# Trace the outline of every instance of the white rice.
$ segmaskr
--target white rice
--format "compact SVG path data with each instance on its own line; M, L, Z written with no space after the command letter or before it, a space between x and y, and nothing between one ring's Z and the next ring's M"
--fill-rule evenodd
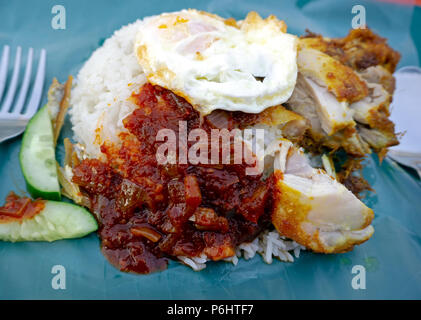
M100 146L105 140L118 143L118 133L125 130L121 120L132 112L135 106L127 100L133 92L139 89L146 82L146 78L136 59L133 48L133 41L142 21L138 21L123 27L114 33L112 37L106 40L103 46L96 50L82 68L77 77L75 86L72 91L70 104L71 108L69 112L73 126L74 136L76 141L86 146L86 152L92 157L100 157ZM94 131L102 126L103 130L99 132ZM96 139L98 132L100 140Z
M240 244L236 249L236 253L234 256L224 259L224 261L233 263L236 266L240 258L247 260L254 258L257 253L261 255L263 259L267 264L271 264L273 262L273 258L277 258L281 261L286 262L294 262L294 257L299 259L300 251L305 249L305 247L293 241L282 236L276 231L269 231L267 230L254 239L252 242L244 243ZM196 271L203 270L206 266L206 262L210 260L203 254L200 256L191 258L183 256L176 257L182 262Z
M77 77L72 91L69 111L73 127L74 139L85 147L83 154L96 159L101 157L100 146L105 140L119 144L118 133L125 131L122 120L137 107L128 100L132 93L138 91L140 87L146 83L146 78L136 59L133 48L133 42L138 29L143 22L139 20L133 23L123 27L106 40L103 46L96 50L82 68ZM276 231L266 231L250 243L242 243L236 250L236 255L224 260L237 264L239 258L252 259L258 252L266 263L272 263L274 257L286 262L294 262L293 254L297 258L304 247L279 235ZM197 271L204 269L208 260L206 256L192 258L180 256L179 260ZM265 141L274 139L280 135L276 128L266 128Z

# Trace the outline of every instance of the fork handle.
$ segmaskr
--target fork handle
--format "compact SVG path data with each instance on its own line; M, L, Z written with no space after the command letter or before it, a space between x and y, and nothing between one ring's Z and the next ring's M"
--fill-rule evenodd
M16 119L18 120L13 120L1 121L0 119L0 143L10 138L12 138L20 134L24 131L27 124L27 120L20 120Z

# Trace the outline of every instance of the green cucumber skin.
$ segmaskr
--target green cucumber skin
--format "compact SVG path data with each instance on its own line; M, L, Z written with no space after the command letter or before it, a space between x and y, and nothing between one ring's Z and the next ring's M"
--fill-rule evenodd
M57 201L61 200L61 196L60 189L58 182L58 177L57 179L58 191L49 191L43 190L36 186L31 182L25 169L24 161L24 149L26 146L26 140L30 138L27 136L29 131L28 128L30 128L31 124L36 121L38 116L39 116L43 110L47 108L47 106L43 106L27 124L27 128L24 133L22 140L21 148L19 154L19 158L20 164L24 178L26 183L27 189L33 198L40 198L48 200L57 200Z
M81 238L97 230L98 226L97 222L90 212L84 208L73 204L63 202L51 201L45 201L45 207L40 213L29 219L25 219L21 221L13 221L4 223L0 223L0 241L20 242L23 241L46 241L50 242L64 239Z
M61 194L56 192L52 192L42 191L32 186L25 178L27 189L27 190L31 196L35 199L39 199L39 198L47 200L51 200L60 201L61 199Z

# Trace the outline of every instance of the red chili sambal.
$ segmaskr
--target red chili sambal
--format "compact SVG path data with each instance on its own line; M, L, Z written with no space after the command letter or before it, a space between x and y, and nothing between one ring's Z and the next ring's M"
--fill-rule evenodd
M102 241L102 250L106 257L116 266L123 271L142 273L148 273L166 268L169 259L175 259L179 256L196 257L203 255L212 260L220 260L234 255L236 246L243 242L252 240L269 224L272 207L271 186L272 179L263 180L261 175L251 176L245 174L246 164L226 164L222 165L198 164L157 164L156 151L163 142L155 141L159 129L172 129L178 137L179 121L186 121L188 131L198 128L211 132L212 124L200 117L199 113L184 99L161 87L145 84L139 92L132 95L132 99L138 107L122 121L128 132L120 135L123 144L117 147L113 144L105 143L101 146L101 151L106 155L107 161L91 159L84 160L73 169L73 181L81 187L82 191L88 194L91 202L90 209L97 216L100 223L99 235Z
M14 192L10 192L6 199L4 206L0 207L0 223L7 223L15 221L20 221L32 218L43 210L45 206L45 201L38 199L33 202L30 198L17 196Z

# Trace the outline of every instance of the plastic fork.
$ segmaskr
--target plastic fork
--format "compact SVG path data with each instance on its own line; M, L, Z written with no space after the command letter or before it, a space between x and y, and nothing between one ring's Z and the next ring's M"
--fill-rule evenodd
M419 89L421 85L421 68L414 66L405 66L394 73L396 80L396 90L393 99L391 119L396 125L397 130L406 133L401 137L399 145L391 147L387 155L397 162L411 168L415 169L421 180L421 149L419 139L421 133L421 129L418 124L418 120L421 115L421 111L419 103Z
M43 90L45 78L46 60L46 50L42 48L35 78L32 87L32 92L29 97L29 90L32 70L34 51L31 47L28 51L26 65L22 80L19 87L19 75L21 66L22 54L22 48L17 46L13 69L6 94L5 91L6 86L10 52L10 47L6 45L3 48L0 63L0 143L6 140L17 136L23 132L28 122L38 109L40 102ZM18 87L20 88L18 93Z

